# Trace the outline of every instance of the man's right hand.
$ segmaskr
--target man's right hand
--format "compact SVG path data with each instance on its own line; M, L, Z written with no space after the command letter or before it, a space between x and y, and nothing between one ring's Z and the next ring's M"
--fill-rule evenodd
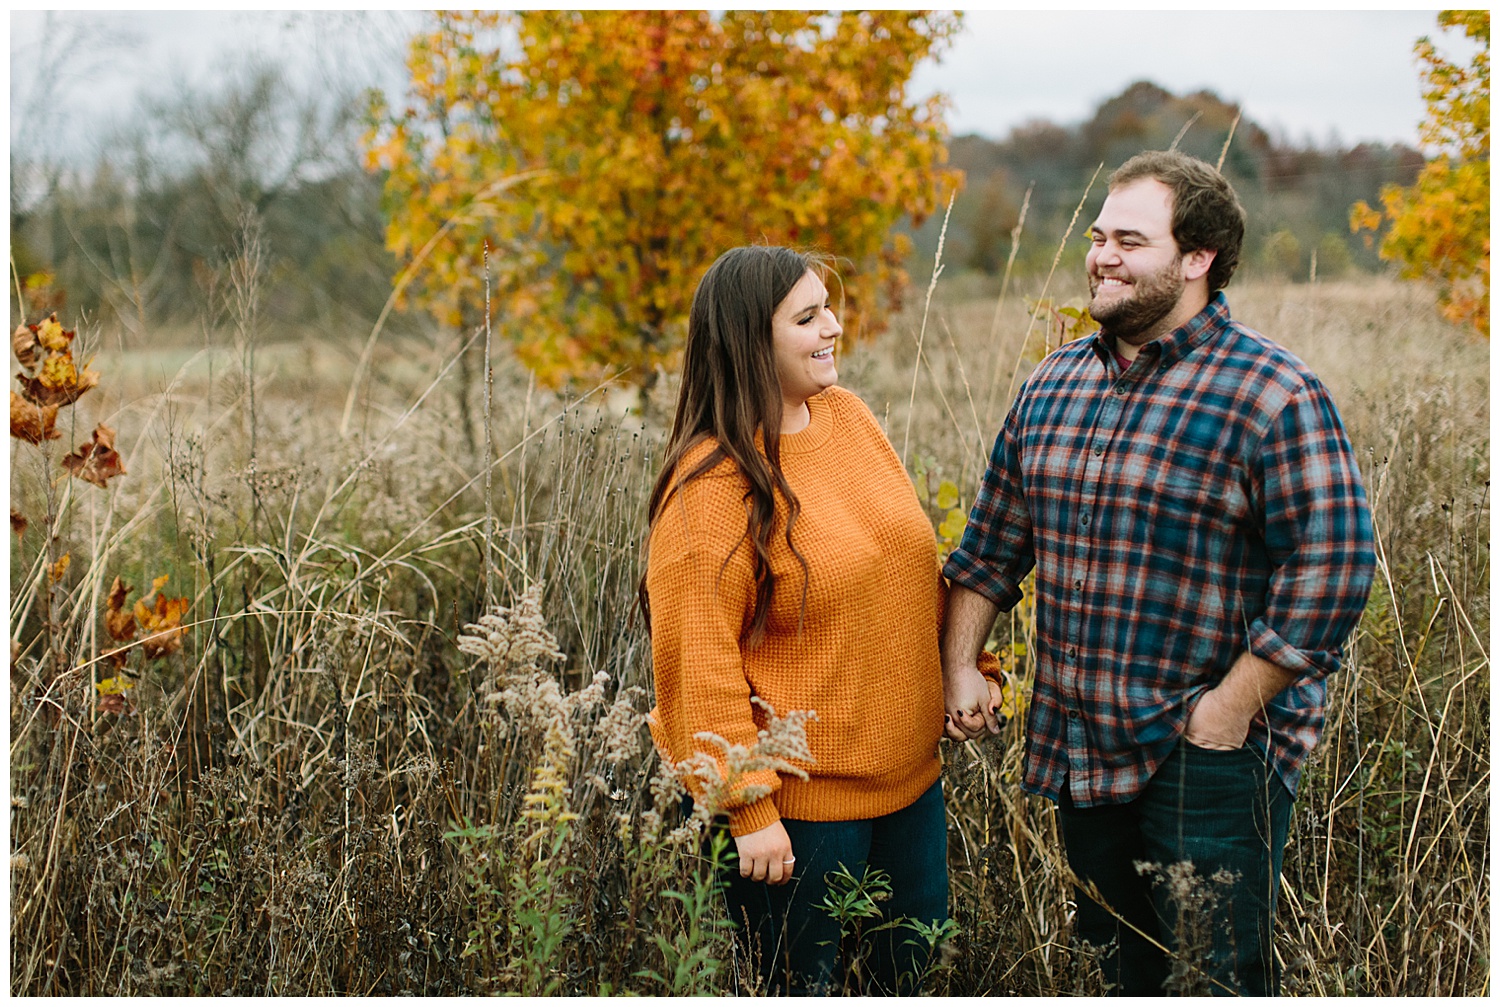
M944 670L945 735L952 740L961 742L981 737L984 733L997 734L1001 731L997 713L1002 700L1002 693L999 685L981 674L974 665Z

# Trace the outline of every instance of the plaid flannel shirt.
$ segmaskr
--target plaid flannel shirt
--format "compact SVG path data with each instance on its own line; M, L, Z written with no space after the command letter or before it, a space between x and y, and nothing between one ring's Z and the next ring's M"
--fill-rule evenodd
M1037 627L1035 688L1028 711L1024 790L1057 799L1065 780L1078 806L1125 802L1137 796L1175 746L1198 695L1217 684L1245 649L1299 676L1254 718L1247 743L1262 749L1288 789L1295 793L1300 768L1323 728L1326 675L1340 667L1340 650L1363 610L1373 578L1373 536L1366 500L1351 447L1327 389L1300 359L1232 319L1221 291L1202 312L1170 335L1146 345L1123 374L1101 333L1075 341L1048 356L1025 383L997 439L964 535L945 565L945 575L1009 610L1021 597L1021 582L1034 565Z

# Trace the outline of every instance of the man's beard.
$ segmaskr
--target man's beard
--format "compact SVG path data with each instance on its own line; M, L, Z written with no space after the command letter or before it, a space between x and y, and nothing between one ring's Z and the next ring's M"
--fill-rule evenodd
M1140 335L1149 331L1176 308L1185 290L1185 282L1181 273L1181 255L1155 273L1136 278L1130 296L1100 303L1098 296L1098 282L1091 279L1091 301L1089 307L1090 314L1110 336L1133 343Z

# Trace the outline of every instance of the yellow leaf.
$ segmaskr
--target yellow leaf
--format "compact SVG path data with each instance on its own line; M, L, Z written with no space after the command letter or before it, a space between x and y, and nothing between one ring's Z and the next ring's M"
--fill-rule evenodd
M953 482L945 480L940 483L935 503L937 507L943 510L948 510L955 507L958 503L959 499L958 489Z
M136 688L136 684L123 676L114 676L102 680L96 683L96 690L102 695L119 695L130 689Z
M67 350L74 337L75 332L64 330L57 318L57 313L53 313L38 326L36 334L39 342L48 350L58 354Z
M1002 688L1002 697L999 714L1006 719L1015 719L1023 713L1025 709L1027 698L1026 690L1008 674Z

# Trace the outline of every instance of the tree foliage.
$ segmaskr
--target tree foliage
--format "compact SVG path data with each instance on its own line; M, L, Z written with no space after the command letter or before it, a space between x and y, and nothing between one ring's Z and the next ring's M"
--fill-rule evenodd
M405 293L449 324L473 323L484 298L486 242L496 315L524 362L546 381L623 369L645 384L681 345L692 290L706 266L727 247L757 242L817 247L850 260L843 279L845 330L868 334L881 328L877 299L900 303L908 243L891 228L905 214L920 223L962 176L941 167L946 158L942 100L912 101L905 91L916 63L938 51L959 27L957 17L918 12L806 12L533 11L516 13L443 14L411 43L407 102L397 110L378 98L367 144L367 167L386 170L387 243L413 279Z
M1433 279L1438 285L1444 315L1489 335L1489 196L1489 56L1490 18L1488 10L1442 11L1437 20L1444 29L1459 28L1480 47L1466 68L1444 58L1426 36L1417 41L1415 51L1422 64L1427 114L1420 137L1438 153L1410 187L1389 186L1381 193L1381 210L1360 201L1351 211L1351 227L1356 231L1390 225L1380 247L1381 257L1402 263L1402 276Z

